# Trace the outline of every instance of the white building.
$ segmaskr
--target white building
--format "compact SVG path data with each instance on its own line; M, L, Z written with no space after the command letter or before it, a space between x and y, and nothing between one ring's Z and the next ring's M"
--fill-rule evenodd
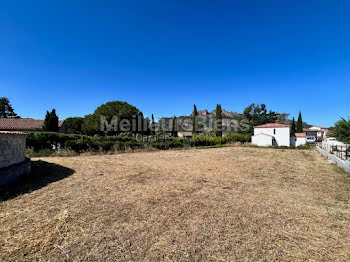
M297 147L303 145L305 145L307 141L306 140L307 138L306 133L294 133L296 134L292 134L291 136L290 143L291 141L291 146Z
M302 130L306 133L307 139L306 139L308 143L314 143L318 141L319 142L320 142L325 138L325 134L324 130L320 129L319 129L316 127L312 127L308 129L303 128L305 129Z
M192 132L179 132L177 133L178 137L192 138Z
M270 124L266 124L254 127L254 136L252 136L252 144L259 146L288 146L288 148L291 144L290 139L290 127L291 126L282 124L274 123L268 123Z

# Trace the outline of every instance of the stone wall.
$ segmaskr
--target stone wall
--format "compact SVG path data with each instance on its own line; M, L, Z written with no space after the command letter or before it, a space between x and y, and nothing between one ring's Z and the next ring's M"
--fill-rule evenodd
M25 158L26 142L26 133L16 132L0 131L0 186L8 184L13 182L19 179L24 175L29 174L31 169L31 164L30 159Z
M0 168L4 168L16 164L23 162L25 159L26 139L26 135L25 133L15 132L8 132L4 131L6 132L0 132Z

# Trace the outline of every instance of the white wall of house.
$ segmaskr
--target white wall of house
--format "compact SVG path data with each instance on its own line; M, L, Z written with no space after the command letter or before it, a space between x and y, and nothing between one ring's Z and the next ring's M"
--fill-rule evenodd
M290 146L290 128L288 127L277 127L273 128L254 128L254 136L252 137L259 135L260 134L264 134L269 135L274 137L276 142L275 146ZM252 144L254 144L253 141L253 137L252 139Z
M252 143L253 145L262 146L273 146L273 137L265 134L260 134L252 136Z
M293 137L289 138L291 139L291 146L297 147L303 145L307 144L306 143L306 137Z

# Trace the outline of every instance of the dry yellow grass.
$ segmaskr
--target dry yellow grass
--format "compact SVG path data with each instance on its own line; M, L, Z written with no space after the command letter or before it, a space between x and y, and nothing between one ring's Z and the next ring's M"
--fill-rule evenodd
M30 193L26 187L25 193L16 197L6 196L0 204L0 260L79 261L240 261L350 261L350 178L335 166L330 164L315 151L283 150L236 147L214 149L164 151L110 155L86 156L63 158L45 158L33 160L34 171L54 178L43 183Z

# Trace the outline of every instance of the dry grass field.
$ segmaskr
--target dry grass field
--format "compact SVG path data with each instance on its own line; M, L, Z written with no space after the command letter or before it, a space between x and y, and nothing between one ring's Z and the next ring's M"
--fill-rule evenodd
M193 149L107 155L33 159L33 175L31 180L1 191L0 214L0 260L13 261L202 261L350 261L350 177L343 171L331 164L314 150L285 150L242 147L228 147L213 149Z

